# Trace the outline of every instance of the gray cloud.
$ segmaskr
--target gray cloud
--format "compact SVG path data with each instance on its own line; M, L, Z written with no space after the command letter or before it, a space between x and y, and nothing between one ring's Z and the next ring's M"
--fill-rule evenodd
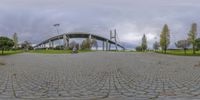
M200 1L196 0L131 0L1 0L0 7L0 35L6 35L11 37L14 32L17 32L19 36L21 41L29 40L33 43L38 43L44 39L48 38L57 34L54 27L52 25L56 23L60 23L61 25L59 30L63 33L66 32L80 31L89 32L101 35L108 37L110 29L117 29L119 37L121 42L125 43L129 47L133 47L139 44L142 36L144 33L148 35L149 48L155 40L155 37L159 37L159 34L164 24L168 24L171 31L171 35L172 39L171 47L174 47L174 41L180 39L185 39L190 28L191 23L195 22L200 24L199 17L200 19L199 13L200 5L198 5Z

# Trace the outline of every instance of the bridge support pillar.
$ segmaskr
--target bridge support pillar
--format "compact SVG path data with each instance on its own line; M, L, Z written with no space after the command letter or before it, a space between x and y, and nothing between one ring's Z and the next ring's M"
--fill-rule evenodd
M105 50L104 41L102 43L102 50L104 51Z
M51 41L52 46L51 44L52 48L54 48L54 41Z
M111 43L109 43L109 52L111 49Z
M106 51L108 51L108 44L109 46L108 40L106 40Z
M44 44L44 48L46 48L46 44Z
M88 37L88 38L90 42L90 46L92 46L92 42L91 44L92 40L92 37L90 33Z
M53 47L52 46L52 43L49 39L49 48Z
M91 40L92 38L91 33L88 38Z
M66 35L65 33L63 36L63 42L64 44L63 45L65 50L68 49L69 45L69 40Z

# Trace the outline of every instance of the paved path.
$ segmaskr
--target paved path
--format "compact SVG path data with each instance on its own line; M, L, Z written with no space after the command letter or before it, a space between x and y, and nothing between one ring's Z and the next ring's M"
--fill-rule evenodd
M60 55L38 54L31 54L27 53L0 57L0 61L4 61L7 65L0 65L0 100L57 100L106 100L144 100L153 99L165 100L172 99L183 100L192 99L196 100L200 99L200 65L199 67L200 57L190 57L174 56L151 53L125 53L103 52L93 52L89 53Z

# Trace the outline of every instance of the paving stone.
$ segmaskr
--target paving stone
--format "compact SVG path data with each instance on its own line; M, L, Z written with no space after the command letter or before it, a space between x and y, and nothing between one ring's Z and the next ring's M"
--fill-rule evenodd
M68 55L54 55L30 54L26 53L3 57L4 59L9 61L6 67L0 67L0 100L5 98L10 99L21 99L26 98L52 100L56 99L59 100L63 100L67 99L71 100L83 100L99 98L103 98L106 100L110 98L121 97L125 100L136 100L163 99L167 98L174 99L184 98L189 99L199 99L200 95L200 68L194 68L193 65L197 62L199 62L199 59L192 57L187 57L171 56L152 53L123 53L101 52L95 52L93 53L86 53L74 55L66 54Z

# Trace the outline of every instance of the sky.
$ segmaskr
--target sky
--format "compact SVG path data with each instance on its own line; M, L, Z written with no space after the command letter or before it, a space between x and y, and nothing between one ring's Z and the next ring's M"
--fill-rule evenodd
M16 32L21 42L27 40L35 44L58 34L53 24L59 23L60 25L59 30L60 34L68 32L87 32L109 38L109 31L116 29L119 38L118 41L122 44L128 48L133 48L141 44L141 39L144 33L146 34L149 48L152 48L152 44L156 41L159 41L159 36L165 23L168 24L170 30L171 40L170 48L174 48L174 42L181 39L186 39L192 23L196 22L198 25L200 22L200 0L0 0L0 35L11 37ZM200 29L200 24L197 28Z

